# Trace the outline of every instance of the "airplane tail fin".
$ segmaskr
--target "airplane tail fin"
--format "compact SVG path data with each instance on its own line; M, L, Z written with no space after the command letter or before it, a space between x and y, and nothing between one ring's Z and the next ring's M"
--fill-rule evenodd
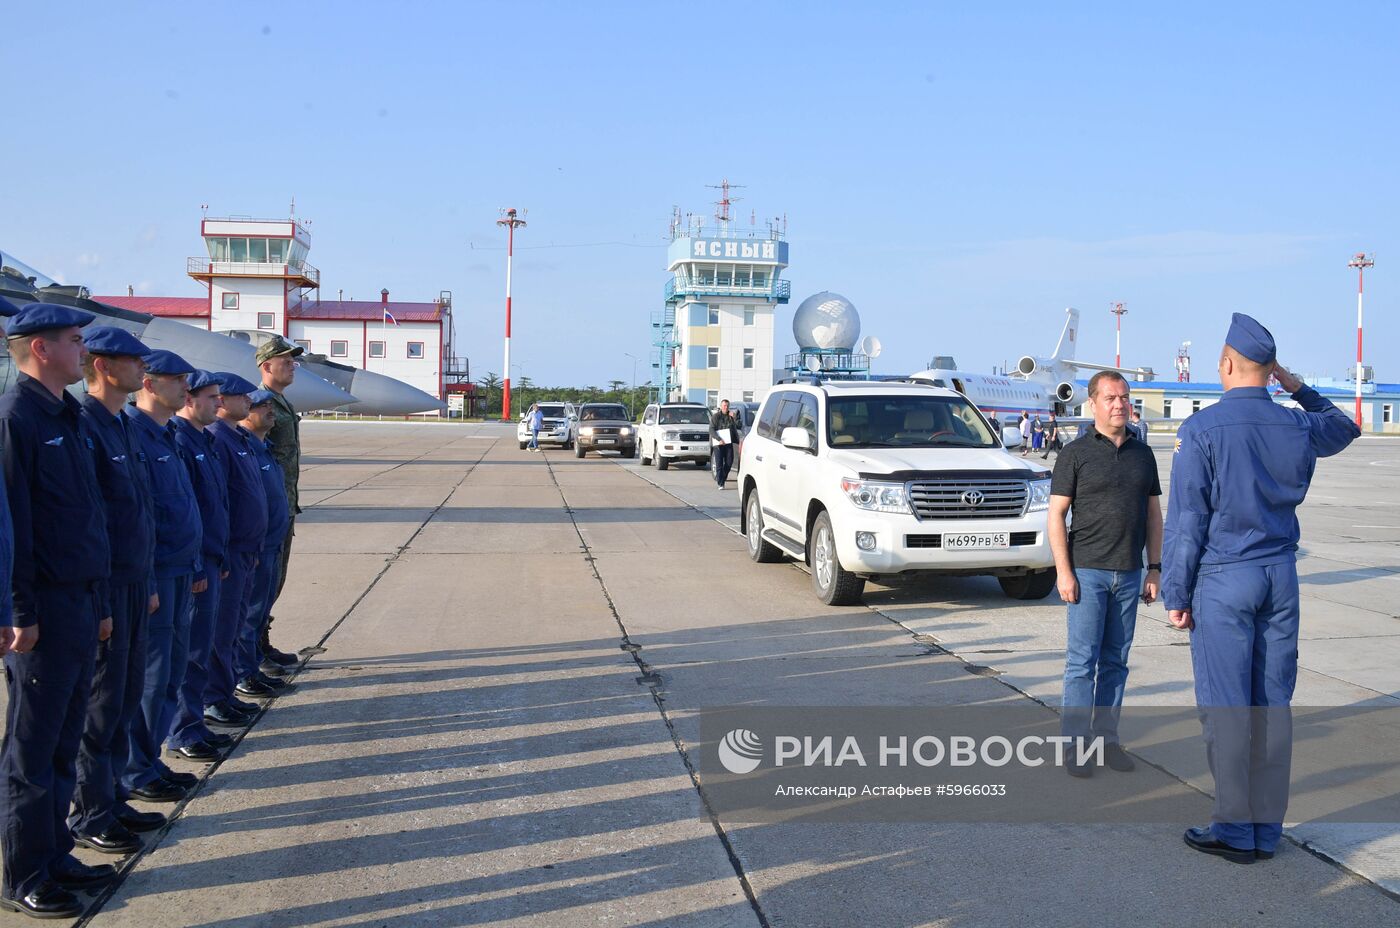
M1079 311L1071 307L1066 309L1067 319L1052 356L1052 360L1069 360L1074 358L1076 353L1076 342L1079 317Z

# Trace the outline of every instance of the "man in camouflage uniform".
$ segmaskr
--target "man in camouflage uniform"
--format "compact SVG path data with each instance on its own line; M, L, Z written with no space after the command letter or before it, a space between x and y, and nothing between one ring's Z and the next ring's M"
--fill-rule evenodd
M297 365L294 359L303 353L303 349L280 336L274 337L257 348L256 357L262 376L262 386L274 394L275 423L268 435L272 455L283 470L290 520L283 543L272 600L275 604L285 583L295 525L295 518L301 511L298 506L298 481L300 461L299 416L283 394L294 380ZM274 617L270 614L261 632L260 646L265 658L262 671L277 676L286 667L295 665L299 660L296 656L277 649L270 644L270 627Z

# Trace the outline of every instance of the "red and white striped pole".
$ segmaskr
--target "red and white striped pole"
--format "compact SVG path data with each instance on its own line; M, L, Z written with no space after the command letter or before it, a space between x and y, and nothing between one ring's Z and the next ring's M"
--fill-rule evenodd
M1357 335L1357 360L1355 376L1355 420L1358 428L1363 428L1362 397L1363 367L1362 363L1364 270L1374 265L1374 261L1364 253L1358 253L1348 262L1348 266L1358 269Z
M526 220L518 217L516 208L503 209L504 217L497 220L497 224L508 228L508 245L506 287L506 317L505 322L502 421L511 421L510 383L511 362L510 356L512 300L511 293L513 257L513 235L516 228L526 226Z
M1122 317L1127 311L1123 302L1116 302L1111 305L1111 312L1115 313L1116 319L1115 358L1115 367L1121 368L1121 323Z

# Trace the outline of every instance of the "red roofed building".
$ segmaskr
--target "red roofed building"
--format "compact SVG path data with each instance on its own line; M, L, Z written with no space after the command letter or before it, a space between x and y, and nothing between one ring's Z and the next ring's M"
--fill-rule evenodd
M443 399L450 383L468 376L464 359L453 358L450 292L431 302L390 301L388 290L381 291L379 300L319 300L313 295L319 292L320 272L304 260L309 247L309 231L296 220L204 219L201 231L209 255L189 258L186 272L208 289L203 297L101 296L99 300L121 308L171 318L214 331L276 331L309 351L341 363L388 375Z

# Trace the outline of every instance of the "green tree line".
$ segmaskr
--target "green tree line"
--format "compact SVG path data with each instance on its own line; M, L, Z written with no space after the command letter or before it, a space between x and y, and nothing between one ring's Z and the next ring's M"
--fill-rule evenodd
M619 403L627 407L636 418L648 403L652 390L651 384L638 384L634 389L622 380L610 380L605 387L592 386L582 387L540 387L528 377L522 377L511 383L511 418L517 418L536 401L558 401L575 403L596 402ZM500 417L503 385L499 375L489 372L477 381L477 403L473 414L491 418Z

